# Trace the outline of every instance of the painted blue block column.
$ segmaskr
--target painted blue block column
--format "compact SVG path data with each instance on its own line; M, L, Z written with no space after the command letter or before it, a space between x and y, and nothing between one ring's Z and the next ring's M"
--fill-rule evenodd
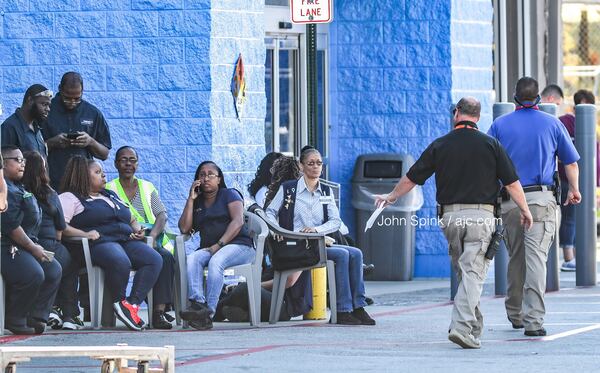
M213 82L210 98L210 111L212 130L212 152L214 161L221 166L226 176L227 186L236 188L246 194L247 186L254 176L257 167L265 153L264 134L264 124L266 109L265 82L265 60L266 50L264 44L264 0L213 0L211 12L211 40L209 52L211 82ZM231 90L231 84L236 62L240 53L242 55L246 82L246 100L241 112L241 119L237 120Z
M366 153L385 152L408 153L417 158L431 141L447 132L449 127L448 108L451 103L452 80L450 30L451 16L451 0L387 0L367 2L356 0L337 0L335 8L335 18L330 27L331 45L330 87L331 107L331 175L333 180L342 183L343 219L353 231L363 228L355 226L353 210L350 203L351 193L350 183L355 161L358 155ZM439 228L434 225L417 228L416 245L415 276L442 277L449 275L447 245ZM424 185L425 205L418 213L418 217L435 218L435 186L432 178Z

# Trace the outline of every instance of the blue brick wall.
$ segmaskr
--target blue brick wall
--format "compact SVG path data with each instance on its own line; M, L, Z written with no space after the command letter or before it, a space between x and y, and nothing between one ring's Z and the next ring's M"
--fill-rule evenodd
M479 0L452 0L451 44L452 48L452 96L455 101L466 95L477 97L482 103L482 114L479 124L480 129L487 132L492 122L492 107L495 100L495 94L493 84L493 8L491 2Z
M171 225L175 227L197 165L204 160L213 159L223 167L228 185L244 189L264 153L264 136L263 132L265 109L264 80L264 0L6 0L1 4L0 31L0 99L3 109L2 121L20 105L24 91L30 84L41 83L56 91L62 74L71 70L79 71L84 77L84 96L104 113L111 129L113 148L105 165L110 180L116 176L113 162L115 149L126 144L135 146L140 152L139 174L155 183L169 212ZM246 70L247 98L242 121L235 120L230 85L235 62L239 53L243 54Z
M331 124L331 177L343 185L343 199L349 202L351 195L351 179L355 160L359 154L378 152L405 152L417 158L432 140L448 132L449 126L448 106L459 97L468 94L481 98L485 107L483 122L488 123L492 100L491 8L490 1L434 0L386 0L367 2L356 0L337 0L334 21L330 26L331 50L330 80ZM418 228L416 235L415 276L444 277L450 275L446 241L438 227ZM435 217L435 187L433 177L424 186L425 205L416 215L426 218ZM352 230L356 229L353 210L350 203L344 203L342 215Z

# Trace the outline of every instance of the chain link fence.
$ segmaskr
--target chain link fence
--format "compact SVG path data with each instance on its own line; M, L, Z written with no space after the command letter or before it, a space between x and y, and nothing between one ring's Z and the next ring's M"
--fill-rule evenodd
M600 86L600 2L585 1L580 3L565 1L562 6L563 36L564 93L566 103L571 104L573 95L578 89L586 89L591 91L598 97Z

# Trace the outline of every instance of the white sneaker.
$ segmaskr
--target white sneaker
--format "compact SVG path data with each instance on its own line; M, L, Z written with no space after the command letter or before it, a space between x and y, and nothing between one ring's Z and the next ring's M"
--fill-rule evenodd
M571 259L573 260L563 262L562 266L561 267L561 271L566 272L575 272L576 270L576 261L575 259Z
M460 346L465 349L479 349L481 346L480 339L476 338L471 334L467 335L462 334L455 329L452 329L448 335L448 339L452 342Z

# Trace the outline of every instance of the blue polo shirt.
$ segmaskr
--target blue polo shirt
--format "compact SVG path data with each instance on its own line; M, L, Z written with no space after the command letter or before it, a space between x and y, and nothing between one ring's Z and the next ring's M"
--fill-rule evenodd
M1 126L1 142L2 146L12 145L18 147L22 152L29 151L37 151L45 158L47 158L47 152L45 142L38 124L34 121L33 124L33 129L26 123L21 113L21 109L19 107L15 112L4 121Z
M95 106L84 100L73 110L67 110L62 102L59 92L51 101L51 110L49 115L47 121L42 124L41 129L45 139L49 139L63 133L67 133L79 131L86 132L99 143L111 149L111 141L109 129L103 114ZM76 155L82 156L88 159L93 159L93 155L88 148L68 147L63 149L51 148L48 158L49 174L53 188L57 189L66 166L67 162Z
M553 185L553 175L556 169L556 156L566 165L578 161L580 157L566 129L556 117L532 108L526 108L502 116L496 119L487 133L497 139L506 150L517 171L522 186L539 185Z

